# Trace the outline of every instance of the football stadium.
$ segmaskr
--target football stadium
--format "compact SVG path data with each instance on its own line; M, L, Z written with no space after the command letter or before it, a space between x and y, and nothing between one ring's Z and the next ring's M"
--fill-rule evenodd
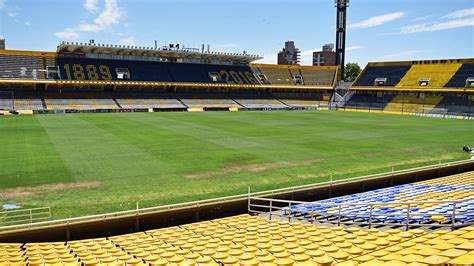
M391 60L370 62L349 82L345 68L348 0L335 0L336 18L335 65L270 64L261 62L262 56L256 54L212 51L204 45L197 49L173 44L159 47L89 42L61 41L54 50L44 51L6 49L4 39L0 45L0 266L93 265L348 265L474 265L474 97L474 60L472 52L463 57L400 61ZM472 16L462 11L450 17L462 18Z

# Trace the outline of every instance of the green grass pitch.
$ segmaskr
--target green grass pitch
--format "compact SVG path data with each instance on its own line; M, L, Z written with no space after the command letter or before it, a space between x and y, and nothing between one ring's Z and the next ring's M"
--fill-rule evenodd
M248 187L255 191L326 181L331 174L336 178L345 178L366 174L390 171L393 166L398 169L469 158L467 154L461 152L461 146L474 143L474 121L449 120L406 116L326 111L268 111L264 112L149 113L45 115L12 117L0 117L0 204L11 203L29 207L51 206L54 219L132 209L137 201L144 207L246 193Z

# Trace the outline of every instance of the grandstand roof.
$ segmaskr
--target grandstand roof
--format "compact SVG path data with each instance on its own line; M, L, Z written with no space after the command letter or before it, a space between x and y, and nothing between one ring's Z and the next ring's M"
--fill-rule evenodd
M57 53L69 53L74 54L78 53L91 54L133 55L173 59L192 59L207 60L229 62L245 64L264 58L263 57L256 55L233 53L206 51L202 52L184 48L180 49L172 48L159 48L136 46L103 44L62 42L57 48Z

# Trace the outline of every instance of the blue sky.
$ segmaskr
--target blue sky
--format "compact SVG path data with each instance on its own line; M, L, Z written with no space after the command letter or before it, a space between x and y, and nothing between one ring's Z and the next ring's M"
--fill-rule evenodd
M198 47L203 43L210 44L212 50L256 53L266 57L262 62L276 63L276 54L287 40L293 40L302 52L302 64L311 64L311 51L320 50L323 44L335 42L335 9L333 0L166 0L0 0L0 36L7 38L7 49L53 51L61 40L87 42L92 38L98 43L153 46L156 39L160 45L175 43ZM474 0L352 0L349 8L347 45L348 49L346 61L364 65L369 61L395 61L400 60L474 57Z

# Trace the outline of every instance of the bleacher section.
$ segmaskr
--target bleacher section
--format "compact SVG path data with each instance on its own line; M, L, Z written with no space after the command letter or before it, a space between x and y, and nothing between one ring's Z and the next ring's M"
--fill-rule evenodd
M473 89L468 87L467 80L474 77L474 59L455 59L451 60L433 60L406 62L369 63L350 88L355 93L351 98L339 105L343 110L369 112L381 112L399 114L411 114L427 116L470 119L474 117L473 98Z
M44 108L43 103L41 99L14 99L14 109L17 110L33 110L35 111L44 110Z
M385 95L381 94L379 95L376 93L364 93L358 94L356 93L351 97L349 101L345 103L344 108L347 109L366 109L370 110L383 111L389 102L393 99L394 95L385 94Z
M64 43L58 46L57 52L39 52L4 50L0 51L0 80L4 80L11 84L20 85L27 84L31 86L44 88L43 84L48 84L48 88L62 89L59 87L71 85L99 87L115 82L113 87L152 85L163 89L169 86L192 87L200 87L205 84L210 87L223 87L232 88L242 86L267 88L271 87L306 86L321 87L332 89L336 77L337 67L289 66L257 64L251 65L252 60L256 60L260 57L245 54L203 53L195 51L148 49L146 53L141 50L133 50L135 48L119 48L115 46L100 46L102 51L90 50L91 44L70 44ZM130 49L137 53L137 56L123 55L123 49ZM86 56L82 55L77 51L82 51ZM70 49L76 49L72 53Z
M44 99L48 110L85 110L108 109L118 109L119 107L114 101L113 99L92 98L86 99L82 99L76 98L74 99L57 98L53 99Z
M443 99L436 107L435 109L444 110L444 113L457 116L468 116L474 114L474 95L450 94L446 94Z
M93 44L71 43L61 43L55 52L39 52L4 50L0 51L0 109L6 113L50 113L54 111L58 113L93 112L128 112L132 111L143 112L147 109L155 111L212 110L265 109L312 108L320 106L327 106L337 78L337 67L290 66L261 64L251 64L252 60L258 60L258 56L243 54L207 53L176 48L162 50L145 48L146 53L140 48L113 46L97 46ZM324 94L324 99L307 98L303 96L287 99L288 105L280 101L271 94L275 92L294 93ZM123 48L135 52L140 51L140 56L123 55ZM99 51L89 47L101 47ZM244 91L242 98L239 91ZM81 50L85 55L79 55Z
M384 86L391 87L396 86L405 75L410 68L410 65L400 66L383 66L373 65L369 64L363 71L360 76L353 85L354 87L358 86L363 87L370 87L375 86L375 80L378 78L386 78L387 80Z
M44 110L44 108L43 103L41 99L5 99L1 99L0 97L0 110L16 111L33 110L35 111Z
M304 80L304 84L306 85L313 86L333 86L335 79L336 71L334 68L322 69L319 70L311 69L303 67L300 70Z
M473 227L467 227L456 231L450 232L443 230L435 231L407 241L398 243L379 250L362 257L359 257L358 260L367 260L370 265L451 265L474 265L474 232Z
M223 110L236 111L243 108L250 109L305 109L328 108L330 94L316 91L308 91L304 93L287 92L271 93L267 91L250 90L218 91L196 91L182 90L173 92L159 91L145 91L141 94L134 91L121 91L110 93L98 93L97 91L81 92L74 93L70 91L62 93L52 91L45 93L32 91L12 94L8 92L0 93L0 109L11 111L15 110L46 111L65 110L69 112L97 110L117 110L122 109L142 111L153 109L155 111L176 111L189 109L187 111ZM12 101L13 94L15 98Z
M435 60L395 62L387 62L369 63L355 81L352 86L355 90L358 87L372 87L380 90L386 87L395 87L401 89L410 89L419 88L427 89L431 88L435 89L446 88L466 88L466 80L469 78L474 78L474 64L473 59L457 59L453 60ZM386 79L385 84L376 84L375 80L378 79ZM419 83L423 80L429 81L423 85Z
M474 95L466 93L444 93L410 92L412 93L401 92L363 91L357 91L339 110L363 112L380 112L394 114L409 114L438 117L453 118L465 118L474 117Z
M287 85L310 86L333 87L336 79L336 67L312 67L304 66L282 65L251 64L252 68L256 76L263 74L271 85ZM301 76L301 79L296 78Z
M323 106L326 107L328 106L328 102L327 101L309 100L302 100L284 99L280 99L281 102L290 107L297 108L309 108L313 107L315 108Z
M294 79L289 70L287 67L283 67L276 65L258 65L253 67L258 68L261 73L264 74L267 79L271 84L276 85L295 85L295 83Z
M463 65L460 63L446 63L442 64L416 64L412 65L410 69L397 85L397 87L420 87L420 79L425 79L429 80L428 87L444 87L451 79L460 68Z
M235 99L236 102L242 106L246 108L255 109L285 109L289 107L276 99Z
M410 263L437 265L429 262L438 261L460 265L468 265L474 262L474 227L466 227L453 232L445 231L438 231L428 234L424 230L416 229L404 232L395 229L385 230L318 226L311 224L292 223L265 219L255 216L242 215L185 225L105 238L50 243L0 244L0 265L10 264L47 265L65 263L72 265L126 264L131 265L274 265L278 266L305 265L379 265L390 262L394 265L404 265Z
M409 218L411 222L425 223L428 222L449 222L464 223L474 219L474 172L466 172L466 173L409 184L392 187L356 194L333 198L319 201L305 205L296 205L289 208L289 212L315 215L324 218L328 218L338 216L340 211L342 217L354 220L358 219L384 222L405 223ZM356 205L344 206L340 209L334 206L325 204L343 204L346 203L359 203L362 205ZM455 205L451 202L434 202L437 201L455 201L462 200L464 201ZM453 214L453 207L456 212L455 221L450 221ZM406 215L408 211L406 202L410 202L410 215ZM372 210L368 204L376 204Z
M237 108L242 107L231 99L181 99L182 102L188 107L210 108Z
M179 100L175 99L136 99L130 98L128 99L116 99L117 103L119 104L121 108L128 109L174 109L187 108Z
M416 96L410 95L396 95L385 107L383 112L390 113L397 113L395 114L401 113L405 114L424 113L429 113L442 101L443 97L441 96L429 96L422 98Z
M0 110L14 110L14 104L12 99L4 99L0 98Z
M45 70L48 66L54 66L55 64L54 54L52 53L29 52L21 51L4 51L0 51L0 79L46 79Z
M205 109L222 109L237 108L241 107L240 105L231 99L226 94L221 92L205 91L188 91L184 90L176 93L176 97L185 105L190 108Z
M456 73L449 81L445 86L446 87L458 88L465 87L467 78L474 78L474 64L471 63L467 63L462 65Z

